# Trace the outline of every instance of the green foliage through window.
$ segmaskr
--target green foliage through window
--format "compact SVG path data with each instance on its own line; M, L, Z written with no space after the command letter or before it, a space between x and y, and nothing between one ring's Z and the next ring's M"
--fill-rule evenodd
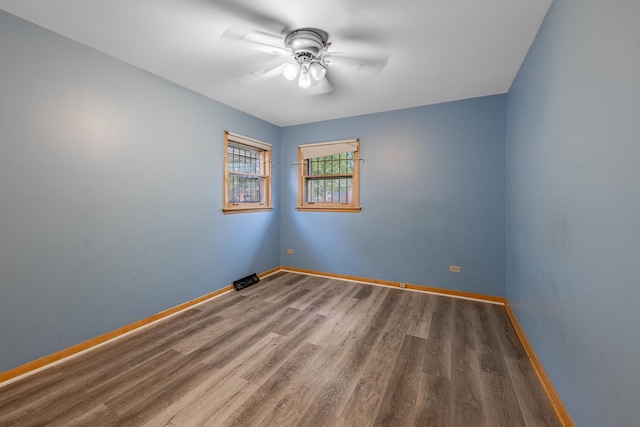
M347 204L352 201L353 183L352 175L354 171L354 152L347 152L327 156L308 159L307 166L307 182L306 201L312 203L336 203Z
M354 170L354 152L348 152L346 153L341 153L327 156L308 159L308 166L307 175L323 175L346 174L353 174Z

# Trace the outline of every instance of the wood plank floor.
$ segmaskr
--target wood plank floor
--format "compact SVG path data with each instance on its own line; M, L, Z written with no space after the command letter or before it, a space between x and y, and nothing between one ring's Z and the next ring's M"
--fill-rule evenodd
M560 426L557 417L531 366L502 306L409 291L282 272L240 292L227 293L150 327L27 378L0 388L0 426L97 426L104 425L147 426L523 426Z

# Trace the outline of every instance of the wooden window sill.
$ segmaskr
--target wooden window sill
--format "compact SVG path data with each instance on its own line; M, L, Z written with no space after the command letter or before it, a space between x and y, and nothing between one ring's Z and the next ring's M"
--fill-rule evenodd
M271 207L256 207L254 208L227 208L223 209L223 213L226 214L251 213L252 212L266 212L271 211L275 208Z
M318 212L342 212L359 213L362 208L360 207L335 207L323 206L319 207L303 206L298 206L295 208L299 211Z

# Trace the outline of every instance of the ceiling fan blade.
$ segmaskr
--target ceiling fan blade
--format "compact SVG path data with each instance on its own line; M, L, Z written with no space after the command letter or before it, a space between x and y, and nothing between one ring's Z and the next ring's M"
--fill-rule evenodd
M290 52L284 48L284 37L261 31L252 31L239 26L230 26L222 35L220 39L243 43L254 49L268 53L278 55L290 55Z
M262 68L255 71L250 74L254 75L257 78L270 78L283 75L283 70L287 63L284 63L274 67L272 66Z
M340 52L330 52L323 56L323 60L329 67L343 67L350 68L356 71L364 70L371 71L381 71L386 65L388 61L388 55L356 56L347 54Z
M330 93L336 90L326 75L325 77L309 88L304 90L304 93L308 95L322 95Z
M277 34L283 34L288 33L289 25L281 20L262 12L251 9L238 3L238 1L218 0L196 0L209 7L217 13L227 14L239 19L249 26L261 29L265 31Z
M255 82L259 80L271 78L283 75L283 70L287 63L282 63L276 66L270 65L266 66L252 71L242 75L240 77L241 80L246 83L251 83Z
M373 49L372 48L380 49L380 48L389 45L388 36L383 29L373 24L368 25L362 25L358 26L352 25L346 28L342 28L333 34L333 38L338 41L334 45L340 49L339 44L343 42L348 44L350 46L356 44L363 48Z

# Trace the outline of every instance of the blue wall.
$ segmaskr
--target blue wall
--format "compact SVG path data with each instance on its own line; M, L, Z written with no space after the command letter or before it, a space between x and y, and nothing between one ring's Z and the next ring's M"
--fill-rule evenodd
M119 327L229 284L234 278L282 265L509 297L522 326L578 426L634 426L640 419L640 382L637 302L640 298L640 139L640 3L636 0L609 3L592 0L555 0L536 40L508 96L496 96L284 128L277 127L203 97L0 11L0 372ZM362 164L361 214L296 212L296 183L297 144L361 137ZM274 143L274 212L222 216L222 131L226 129ZM462 274L448 273L449 264L462 265Z
M640 342L638 333L640 288L640 2L633 0L610 2L590 0L555 0L508 96L507 169L507 293L522 326L577 425L582 426L630 426L640 424Z
M504 295L505 229L505 96L495 96L282 128L282 219L281 258L283 265L328 272L404 282L493 295ZM297 168L287 166L296 161L298 144L350 138L361 138L361 156L365 161L361 167L361 213L296 212L297 192ZM461 265L462 274L449 273L449 265ZM286 253L288 248L294 249L293 256Z
M0 247L0 372L114 329L230 284L234 279L279 266L280 221L277 212L222 216L223 138L224 128L274 144L274 157L279 157L280 128L208 99L0 11ZM276 207L279 199L279 174L276 169L274 186Z

